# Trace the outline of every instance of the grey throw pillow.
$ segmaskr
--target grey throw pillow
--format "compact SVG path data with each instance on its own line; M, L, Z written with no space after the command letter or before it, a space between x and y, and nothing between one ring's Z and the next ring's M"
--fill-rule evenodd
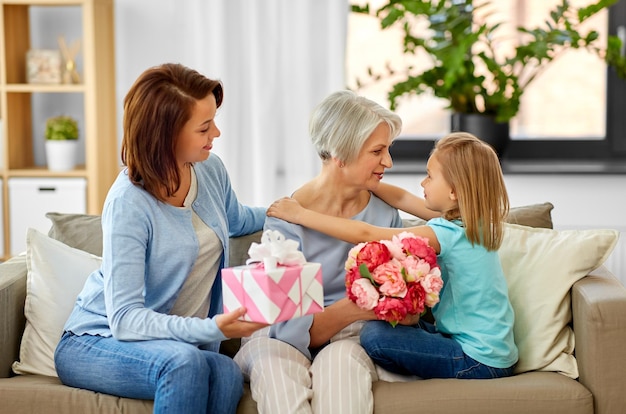
M518 207L514 207L509 210L509 214L506 220L508 223L522 225L532 227L553 229L553 224L551 216L551 212L554 208L553 204L549 202L543 203Z
M554 207L552 203L546 202L544 203L510 208L509 213L505 222L532 227L553 229L553 225L551 216L551 212ZM403 227L410 227L423 225L427 222L418 218L413 218L409 219L403 219Z
M67 214L54 212L50 212L45 215L53 223L47 235L71 247L79 249L98 256L102 256L102 238L101 217L97 215L75 214Z
M102 256L102 238L101 217L97 215L75 214L66 214L54 212L50 212L45 215L52 223L48 236L62 242L67 245L93 254L98 256ZM260 231L249 235L231 238L230 243L230 251L229 266L235 266L244 264L248 257L248 251L249 247L252 242L260 242L262 233Z
M228 266L232 267L241 265L245 265L246 260L249 258L248 251L252 242L260 243L262 234L262 231L258 231L248 235L237 237L231 237L230 242L230 246L229 259Z

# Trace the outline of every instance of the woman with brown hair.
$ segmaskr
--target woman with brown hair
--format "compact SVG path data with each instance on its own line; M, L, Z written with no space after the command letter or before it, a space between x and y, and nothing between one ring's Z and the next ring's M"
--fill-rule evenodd
M243 377L233 360L218 353L219 343L226 338L247 336L265 325L238 320L246 311L241 308L227 314L220 314L222 307L220 269L227 264L229 236L245 235L261 229L266 209L241 205L231 187L227 172L220 159L211 152L214 140L221 135L214 118L223 98L222 84L180 64L166 64L145 70L135 82L124 99L122 161L126 166L112 186L105 201L102 217L103 237L102 266L90 275L65 326L65 331L55 353L56 370L63 384L128 398L154 399L154 413L234 413L243 391Z

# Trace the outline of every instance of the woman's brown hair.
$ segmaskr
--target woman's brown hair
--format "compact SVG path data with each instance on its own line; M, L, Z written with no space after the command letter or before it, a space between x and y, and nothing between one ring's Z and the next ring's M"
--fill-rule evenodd
M130 180L134 183L141 186L156 198L162 201L176 192L180 185L180 177L175 155L175 150L179 135L186 122L190 119L192 111L197 101L205 98L211 93L215 96L217 107L221 106L223 98L223 89L220 81L209 79L198 72L179 64L168 63L145 70L131 87L124 100L123 137L121 151L122 162L127 167Z
M509 200L499 160L495 152L490 146L471 134L463 132L456 132L450 134L437 142L431 155L436 157L442 167L444 177L456 195L459 209L455 211L446 212L444 216L447 219L461 218L465 227L468 240L473 244L480 244L489 250L496 250L500 247L503 236L503 223L509 211Z

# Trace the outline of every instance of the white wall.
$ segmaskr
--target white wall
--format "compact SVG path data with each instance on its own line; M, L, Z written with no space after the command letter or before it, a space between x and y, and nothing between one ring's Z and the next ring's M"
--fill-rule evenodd
M566 175L556 174L513 174L504 176L512 207L546 202L551 202L554 206L552 217L555 229L611 228L621 231L620 242L605 264L626 286L626 175L586 175L570 174ZM386 174L384 180L408 189L418 194L423 194L420 185L423 175L413 174Z
M505 177L512 205L523 205L541 201L549 201L554 204L553 219L556 228L602 227L615 228L626 231L626 179L625 175L509 175Z

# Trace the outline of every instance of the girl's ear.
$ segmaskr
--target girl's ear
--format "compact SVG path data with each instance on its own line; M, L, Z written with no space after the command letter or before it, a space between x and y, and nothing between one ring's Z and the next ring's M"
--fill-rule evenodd
M455 202L457 201L457 197L455 192L454 190L450 190L450 192L449 197L451 201L455 201Z

